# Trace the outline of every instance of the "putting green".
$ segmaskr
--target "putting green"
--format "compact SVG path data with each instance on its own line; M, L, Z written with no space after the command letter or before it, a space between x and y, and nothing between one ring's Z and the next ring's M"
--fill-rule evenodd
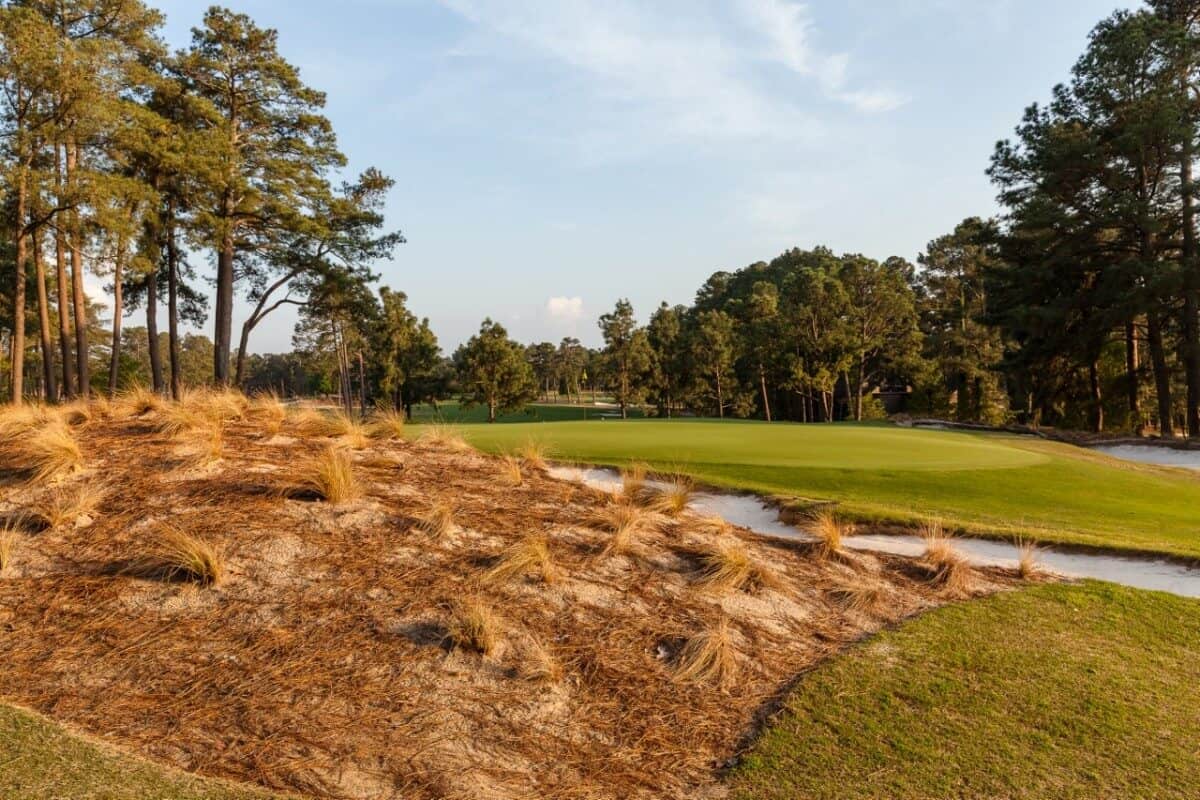
M556 459L610 465L644 460L657 470L685 472L706 483L765 494L838 501L845 514L859 519L913 523L933 516L952 528L979 535L1028 537L1045 542L1079 544L1200 557L1200 474L1178 469L1131 463L1068 445L1013 435L897 428L886 424L808 425L743 421L653 420L461 425L459 429L474 445L491 452L510 451L532 440L542 442Z
M648 458L658 463L675 462L682 468L699 463L722 463L791 468L833 468L851 470L943 470L1007 469L1031 466L1048 460L1044 454L1020 449L999 438L986 439L949 431L918 430L879 425L834 425L758 424L753 422L612 420L608 421L566 422L540 426L510 425L466 429L471 440L481 446L510 444L531 438L568 453L582 451L606 461L621 461L631 458Z

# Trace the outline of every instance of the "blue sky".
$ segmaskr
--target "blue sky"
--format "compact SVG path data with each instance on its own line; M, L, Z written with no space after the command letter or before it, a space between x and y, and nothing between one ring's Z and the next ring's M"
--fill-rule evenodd
M710 273L769 259L788 247L826 245L836 250L915 259L925 244L967 216L994 213L994 192L984 174L995 140L1009 135L1025 107L1065 79L1092 26L1121 3L1116 0L359 0L240 0L232 7L279 31L281 50L311 85L328 93L328 111L354 172L375 165L398 181L388 205L389 222L409 237L392 262L379 265L384 283L408 293L413 311L428 318L448 352L491 315L524 342L576 335L591 345L599 341L595 318L621 297L629 297L642 319L662 300L686 304ZM208 2L164 0L168 42L182 47ZM250 349L260 352L289 349L293 317L280 316L256 330Z

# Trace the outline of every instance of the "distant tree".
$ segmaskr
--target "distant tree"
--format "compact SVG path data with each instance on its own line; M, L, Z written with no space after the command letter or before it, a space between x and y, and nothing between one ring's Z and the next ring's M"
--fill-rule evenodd
M621 411L622 418L628 418L628 405L639 402L644 395L646 387L644 381L651 364L651 350L645 331L637 326L632 306L627 299L617 300L614 311L600 316L599 323L606 346L604 351L606 371L611 379L612 390Z
M402 409L411 417L412 405L420 400L422 387L434 374L441 361L441 350L427 318L419 320L406 306L406 294L385 287L380 290L381 313L375 336L373 357L381 371L380 390L388 405L397 409Z
M526 355L534 374L538 387L539 394L544 397L548 397L553 388L557 384L556 363L556 348L551 342L542 342L530 345L526 349Z
M583 378L586 372L588 357L588 352L575 337L564 337L560 343L554 355L554 369L560 386L560 390L568 396L568 402L573 394L577 402L582 402L582 394Z
M681 400L681 387L687 383L687 363L686 342L682 332L687 309L683 306L669 306L664 302L652 315L647 328L647 340L652 353L652 365L649 383L660 416L671 417L674 404Z
M509 338L506 330L498 323L485 318L479 332L455 351L454 360L462 386L464 404L468 407L482 405L487 406L489 423L495 422L497 414L518 408L536 397L537 386L533 371L525 357L525 348Z
M694 368L694 395L705 407L715 407L718 417L724 417L727 410L740 399L740 388L733 368L736 357L736 342L733 317L722 311L700 311L696 317L694 326L689 334L690 355Z

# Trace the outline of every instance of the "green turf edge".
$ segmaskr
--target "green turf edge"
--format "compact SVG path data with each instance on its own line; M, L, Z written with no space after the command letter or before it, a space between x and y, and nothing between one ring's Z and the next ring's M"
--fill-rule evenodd
M731 796L737 800L939 800L1154 798L1161 800L1195 798L1200 781L1200 601L1091 581L1073 585L1043 585L940 608L870 639L800 679L781 712L728 777Z
M200 778L121 751L98 739L72 731L31 710L0 702L0 798L7 800L287 800L284 796L220 780Z

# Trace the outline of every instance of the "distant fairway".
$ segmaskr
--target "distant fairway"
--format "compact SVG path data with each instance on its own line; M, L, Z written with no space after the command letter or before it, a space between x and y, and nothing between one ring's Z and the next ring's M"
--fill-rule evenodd
M661 470L680 470L713 484L763 493L838 500L848 512L864 519L911 521L931 516L976 533L1034 536L1042 541L1097 545L1200 557L1200 477L1178 470L1124 462L1074 447L1017 436L897 428L881 424L806 425L744 421L652 420L461 425L462 432L476 445L491 452L512 449L532 439L545 443L557 459L616 465L640 459Z

